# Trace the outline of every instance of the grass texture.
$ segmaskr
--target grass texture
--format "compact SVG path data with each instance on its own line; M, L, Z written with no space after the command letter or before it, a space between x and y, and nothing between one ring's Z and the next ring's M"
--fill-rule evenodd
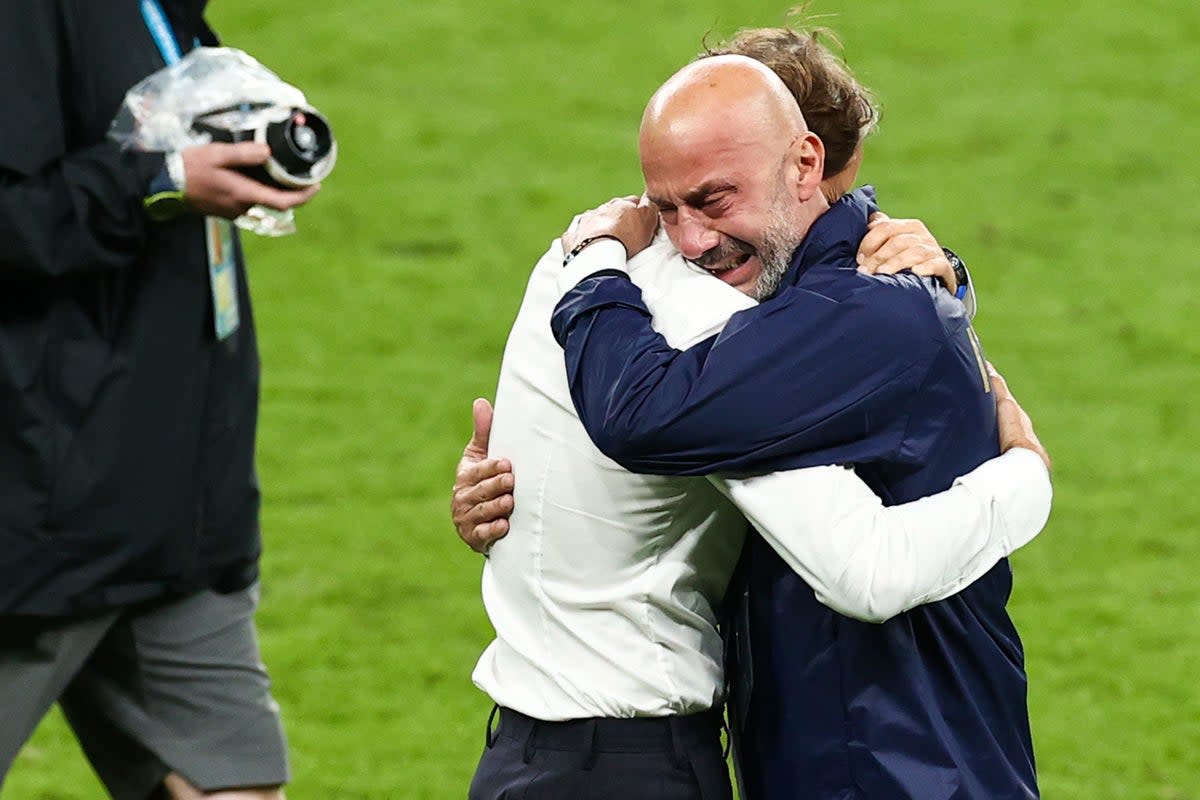
M340 0L336 3L213 2L209 16L222 35L301 87L336 126L342 158L320 197L299 213L300 233L287 239L247 241L264 364L260 458L266 546L261 638L291 740L294 798L438 800L463 797L481 747L489 701L470 684L469 672L491 634L477 595L481 562L457 540L446 517L453 466L469 431L470 399L494 390L500 354L531 264L578 210L641 188L634 140L642 106L655 87L710 39L784 21L785 5L761 0L598 2ZM917 216L968 261L982 300L977 329L1056 459L1056 507L1046 534L1015 558L1016 585L1011 608L1026 643L1035 743L1044 796L1050 800L1200 800L1200 459L1200 353L1196 221L1200 6L1181 0L975 4L943 0L882 4L821 0L811 8L844 39L846 59L883 102L884 116L862 173L893 217ZM104 796L56 712L20 755L3 793L13 800L88 800Z

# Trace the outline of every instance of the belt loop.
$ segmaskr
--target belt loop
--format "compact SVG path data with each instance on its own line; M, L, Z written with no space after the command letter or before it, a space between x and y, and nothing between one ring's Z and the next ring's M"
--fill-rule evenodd
M673 715L668 718L668 728L671 741L671 759L674 766L679 769L687 767L689 760L684 745L684 735L682 729L682 724L679 716Z
M534 745L534 739L537 731L538 721L531 719L528 733L527 733L523 749L523 754L522 759L524 764L528 765L531 761L533 757L535 748Z
M598 720L592 719L590 722L591 733L588 754L583 766L583 771L591 771L596 763L598 755Z
M490 750L498 737L498 732L494 737L493 732L493 723L499 711L499 704L494 704L487 721L485 729L485 747Z

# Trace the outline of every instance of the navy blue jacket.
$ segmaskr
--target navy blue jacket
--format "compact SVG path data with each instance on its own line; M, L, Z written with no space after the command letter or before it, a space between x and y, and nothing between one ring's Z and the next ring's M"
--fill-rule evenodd
M721 334L682 353L653 332L638 290L621 272L606 272L582 281L557 307L551 325L565 352L571 392L583 423L600 449L630 470L666 474L763 471L835 463L849 464L890 505L944 490L959 476L999 453L995 409L979 346L960 305L932 282L907 274L881 278L856 273L854 256L873 206L873 194L861 191L845 197L817 220L798 250L776 296L734 316ZM996 800L1037 797L1021 643L1005 609L1012 582L1007 560L952 598L915 609L880 625L851 620L816 602L812 591L759 537L750 537L742 573L750 588L747 618L751 658L731 665L733 683L754 687L734 716L745 723L740 747L747 790L752 800Z

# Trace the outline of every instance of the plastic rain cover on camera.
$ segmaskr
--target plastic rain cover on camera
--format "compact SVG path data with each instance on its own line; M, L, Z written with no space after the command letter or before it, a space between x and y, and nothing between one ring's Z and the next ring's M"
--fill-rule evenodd
M127 147L149 152L168 152L208 143L212 136L193 129L193 120L214 111L244 105L247 109L226 110L205 120L231 130L250 129L266 123L283 121L296 108L311 109L303 93L295 87L285 82L255 59L239 49L199 47L190 51L178 62L151 75L130 89L110 127L109 136ZM236 221L240 228L262 235L280 236L295 232L294 213L290 210L281 212L256 205Z

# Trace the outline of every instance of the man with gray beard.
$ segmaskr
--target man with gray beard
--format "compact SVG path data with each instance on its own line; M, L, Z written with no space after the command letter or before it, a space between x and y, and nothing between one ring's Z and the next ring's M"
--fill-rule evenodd
M874 193L860 189L830 203L821 191L824 150L776 74L749 58L725 55L693 63L668 80L647 106L638 143L647 193L644 200L617 199L582 217L562 245L577 254L604 247L585 263L568 265L559 284L572 284L552 315L554 337L563 346L573 405L596 448L628 471L657 475L757 474L829 464L849 465L889 507L897 508L952 486L958 477L996 457L1007 438L998 422L1008 406L1002 381L989 369L963 306L935 285L913 275L871 276L856 272L855 251L867 234ZM873 625L823 603L778 549L755 537L749 542L743 586L748 587L735 638L751 646L737 649L733 726L744 734L740 760L748 796L757 800L988 800L1037 797L1022 645L1005 607L1014 583L1007 559L1000 559L966 587ZM625 269L655 234L658 220L682 255L730 286L763 298L757 306L733 315L720 333L688 348L676 348L654 328L655 317ZM780 502L808 510L824 501L780 494ZM1028 444L1049 469L1049 459L1033 437Z

